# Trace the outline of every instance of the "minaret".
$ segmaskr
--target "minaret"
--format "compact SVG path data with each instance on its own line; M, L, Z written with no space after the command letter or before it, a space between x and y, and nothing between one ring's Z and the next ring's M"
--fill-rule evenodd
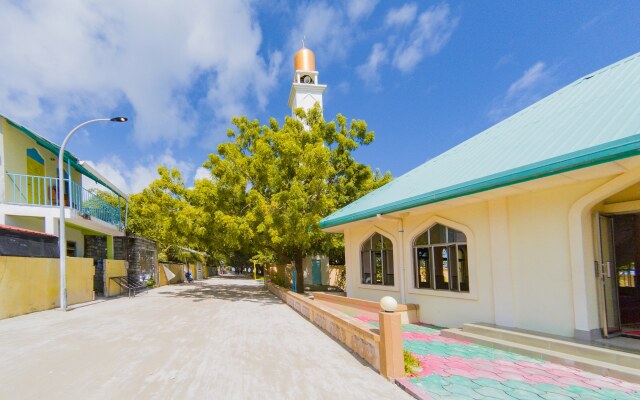
M304 47L304 40L302 47L294 56L294 76L288 104L291 109L299 108L303 108L305 111L313 107L317 101L322 109L323 103L322 98L327 86L318 84L318 71L315 70L315 56L312 51Z

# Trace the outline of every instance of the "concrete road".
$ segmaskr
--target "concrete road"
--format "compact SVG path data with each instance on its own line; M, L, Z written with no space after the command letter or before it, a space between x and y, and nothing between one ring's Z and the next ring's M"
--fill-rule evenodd
M363 364L348 351L252 280L215 278L202 282L158 288L134 298L118 298L77 307L68 312L46 311L0 321L0 399L126 399L130 398L185 399L410 399L408 395Z

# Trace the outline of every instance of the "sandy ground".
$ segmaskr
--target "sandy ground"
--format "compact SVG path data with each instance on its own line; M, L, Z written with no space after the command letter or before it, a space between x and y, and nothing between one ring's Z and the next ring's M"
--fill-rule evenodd
M165 286L133 298L118 298L77 307L68 312L46 311L0 321L0 399L111 399L146 398L169 399L187 398L210 399L411 399L400 388L388 382L336 342L252 280L215 278L190 285Z

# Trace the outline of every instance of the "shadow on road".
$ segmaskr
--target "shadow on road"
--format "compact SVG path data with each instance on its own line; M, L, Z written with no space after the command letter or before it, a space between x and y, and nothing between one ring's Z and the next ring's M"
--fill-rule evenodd
M246 301L260 303L264 305L277 304L283 304L280 300L267 291L264 287L252 285L244 285L240 283L231 285L226 284L214 285L209 284L205 285L201 283L196 283L188 289L177 292L170 292L166 291L157 294L174 297L191 298L194 302L198 302L213 299L223 300L235 302L236 301Z

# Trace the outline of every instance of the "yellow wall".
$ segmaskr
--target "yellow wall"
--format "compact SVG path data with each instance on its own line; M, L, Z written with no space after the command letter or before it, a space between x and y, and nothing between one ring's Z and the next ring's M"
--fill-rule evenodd
M117 283L113 282L110 278L114 277L118 277L127 276L127 261L122 260L118 260L104 259L104 267L105 297L109 297L119 295L125 291Z
M184 264L160 263L158 265L158 273L157 286L162 286L170 284L184 282ZM165 266L176 275L170 283L167 279L163 266Z
M59 259L0 256L0 319L59 307ZM93 300L93 279L95 271L92 259L67 257L66 271L68 304L76 304Z

